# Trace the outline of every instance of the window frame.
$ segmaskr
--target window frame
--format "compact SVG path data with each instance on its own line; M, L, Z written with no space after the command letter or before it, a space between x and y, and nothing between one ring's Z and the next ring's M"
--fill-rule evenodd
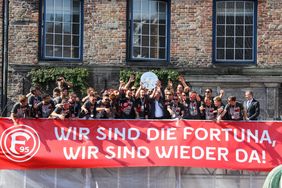
M213 0L213 5L212 30L213 28L212 35L212 63L215 64L222 64L233 65L231 64L240 65L244 65L257 64L257 17L258 5L258 1L256 0L241 0L239 1L252 2L254 3L254 10L253 17L254 15L253 30L253 41L252 46L253 44L253 50L252 54L253 58L252 60L216 60L216 49L217 51L216 42L216 34L217 20L216 15L217 17L216 3L221 1L223 2L234 1L236 0Z
M80 26L79 30L80 32L79 36L80 40L79 45L79 58L72 58L58 57L50 58L52 57L47 57L45 56L46 42L46 32L46 1L48 0L41 0L39 6L40 4L40 22L39 20L40 25L40 29L39 52L39 59L42 61L57 61L62 62L60 61L71 62L83 62L83 43L84 23L84 0L80 0L81 5L80 21Z
M170 61L170 38L171 10L171 0L160 0L158 1L163 1L167 3L166 10L167 14L166 15L166 50L165 55L166 53L166 57L165 59L145 58L134 58L132 57L133 39L133 30L134 20L132 19L133 15L133 1L135 0L127 0L127 7L126 14L127 18L126 41L126 63L131 62L128 64L138 63L149 62L151 63L146 65L153 65L151 66L158 65L163 65L163 63L169 63Z

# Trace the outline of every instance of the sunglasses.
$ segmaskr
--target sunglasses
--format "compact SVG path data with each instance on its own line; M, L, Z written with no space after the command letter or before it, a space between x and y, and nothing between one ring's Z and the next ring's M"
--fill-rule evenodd
M209 91L205 91L205 93L212 93Z

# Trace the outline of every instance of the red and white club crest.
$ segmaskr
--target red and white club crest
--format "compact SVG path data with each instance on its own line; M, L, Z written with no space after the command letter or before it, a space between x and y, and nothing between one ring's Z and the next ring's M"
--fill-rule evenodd
M31 159L38 151L40 147L40 140L39 136L36 131L32 128L26 125L21 125L19 126L13 126L7 129L2 133L0 145L3 152L7 158L15 162L25 162Z

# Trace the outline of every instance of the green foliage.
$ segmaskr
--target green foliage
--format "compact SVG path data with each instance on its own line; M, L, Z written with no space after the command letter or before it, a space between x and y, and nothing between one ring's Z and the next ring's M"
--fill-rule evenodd
M161 82L163 86L166 86L168 82L168 80L171 80L175 86L178 82L179 72L178 72L174 70L161 69L159 70L149 70L154 73L158 76L158 78ZM134 86L136 86L136 87L140 85L140 79L142 75L144 72L128 70L126 70L125 69L120 71L120 80L127 82L129 79L131 75L135 75L135 79Z
M88 70L84 68L56 68L52 67L54 68L45 68L35 69L31 70L28 74L31 78L32 84L41 86L42 89L46 91L51 90L55 87L56 79L60 76L64 76L66 80L67 81L72 82L74 86L71 91L74 91L81 95L81 94L85 94L87 86L87 81L86 81L89 74Z

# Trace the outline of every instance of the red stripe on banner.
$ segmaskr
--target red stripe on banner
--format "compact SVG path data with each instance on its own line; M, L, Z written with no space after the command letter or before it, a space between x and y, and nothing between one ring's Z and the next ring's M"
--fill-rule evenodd
M242 170L269 171L282 163L282 122L225 122L203 121L169 120L163 120L159 121L151 120L63 120L35 119L37 120L25 119L19 120L19 126L14 126L11 120L2 117L0 122L1 148L0 155L1 159L0 164L0 169L37 169L60 168L100 168L123 167L160 166L181 166L205 168L220 168Z

